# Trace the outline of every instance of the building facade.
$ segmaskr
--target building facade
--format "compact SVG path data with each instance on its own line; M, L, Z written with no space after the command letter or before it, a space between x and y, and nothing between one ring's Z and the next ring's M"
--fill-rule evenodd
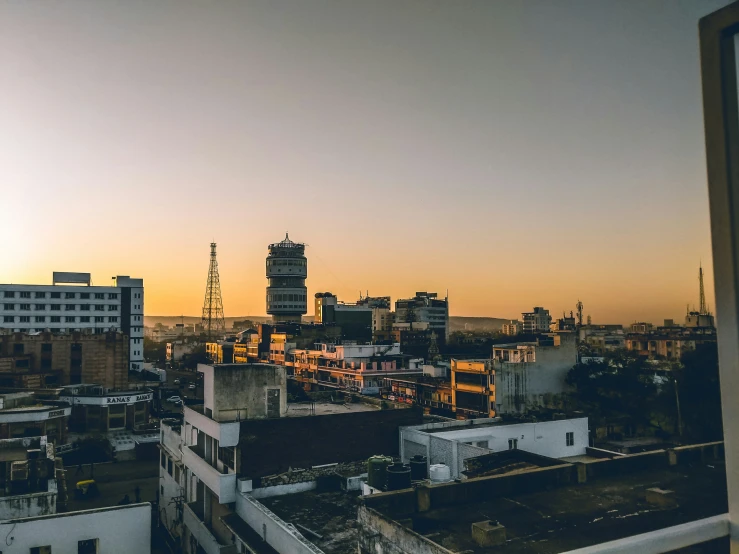
M523 333L528 334L546 333L550 331L550 327L552 320L552 318L548 310L547 310L542 307L534 307L531 312L522 313L522 324L521 329Z
M504 335L513 336L520 334L522 331L522 324L518 321L512 320L503 324L502 328L502 332Z
M307 311L307 289L304 282L307 277L307 259L305 255L305 245L291 241L287 234L283 241L269 245L266 263L266 274L268 281L266 296L267 313L272 316L274 322L300 322Z
M451 384L453 409L459 417L471 418L480 417L495 417L496 413L495 380L495 373L492 360L460 360L452 359L451 364Z
M98 383L106 389L126 387L128 383L129 357L130 341L126 335L115 331L107 331L102 334L75 332L68 334L58 334L46 332L31 335L22 333L0 335L0 387L37 388L52 386L62 386L86 383Z
M373 335L373 310L370 306L359 304L346 304L339 302L337 297L327 291L326 293L316 293L314 319L315 323L327 325L336 325L340 327L342 340L349 340L363 342L371 342Z
M685 352L695 349L697 345L705 343L717 343L716 327L659 327L647 333L630 333L625 336L625 349L650 358L663 358L673 360L679 360Z
M143 370L144 302L144 292L143 279L134 279L127 276L114 277L113 286L93 286L90 273L53 272L52 285L16 285L0 284L0 332L35 333L47 331L60 334L86 330L99 334L112 330L117 330L128 336L129 343L128 356L128 369L138 371Z
M394 321L394 315L391 309L391 297L372 297L366 296L360 298L356 305L366 306L372 309L372 326L373 336L376 336L377 333L388 332L392 330L392 325Z
M408 299L398 299L395 303L395 324L410 324L411 329L415 323L427 323L429 330L436 332L439 341L445 343L449 337L449 310L448 299L438 299L438 293L416 292L415 297Z

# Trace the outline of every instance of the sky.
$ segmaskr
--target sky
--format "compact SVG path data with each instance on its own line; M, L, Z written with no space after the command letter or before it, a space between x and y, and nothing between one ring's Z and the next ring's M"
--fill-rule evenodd
M595 323L682 319L687 303L698 304L698 264L704 263L708 303L714 303L700 83L697 19L729 2L721 0L464 0L299 0L67 2L0 2L0 235L4 238L0 283L50 283L52 271L91 271L94 284L107 285L113 275L145 278L147 315L199 315L205 291L210 241L216 241L225 316L265 315L266 246L285 237L308 244L308 294L330 290L349 303L366 291L375 296L410 297L417 291L449 292L451 315L515 318L537 305L556 313L573 310L579 298Z

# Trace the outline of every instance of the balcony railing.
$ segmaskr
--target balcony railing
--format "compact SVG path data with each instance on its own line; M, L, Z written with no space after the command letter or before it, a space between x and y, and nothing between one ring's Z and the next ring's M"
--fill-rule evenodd
M201 502L193 502L184 505L183 514L183 522L203 550L208 554L239 554L236 545L230 544L223 544L218 541L204 521Z

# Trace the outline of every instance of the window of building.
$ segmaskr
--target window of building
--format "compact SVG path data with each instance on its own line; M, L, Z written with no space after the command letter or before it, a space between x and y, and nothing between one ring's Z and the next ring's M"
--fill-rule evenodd
M508 442L509 450L517 449L517 445L518 439L516 438L512 439L509 439Z
M46 309L46 305L44 304L36 304L35 306L35 310L40 311L42 311Z
M111 300L117 300L118 298L118 293L109 293L108 295L108 299Z
M51 554L52 552L51 545L46 545L48 546L42 546L34 547L30 548L30 554Z
M103 323L105 318L102 316L95 316L95 322L98 323Z
M35 296L34 297L38 299L39 298L44 298L46 297L46 293L44 292L35 292Z
M175 465L174 472L174 476L175 480L179 485L180 479L180 470L179 466Z
M21 291L20 294L20 298L31 298L31 294L30 291Z
M90 311L90 305L88 304L81 304L80 306L80 310L85 311Z
M73 292L65 292L64 298L69 299L74 299L75 297L75 293Z
M20 310L24 310L25 311L30 310L30 304L20 304Z
M173 474L173 465L172 460L168 458L167 463L167 471L171 477Z
M125 428L126 414L126 405L113 405L108 407L109 415L109 429L120 429Z
M35 322L38 323L45 323L46 321L46 317L44 316L36 316L35 318Z
M167 457L165 453L163 451L161 454L161 461L160 459L161 467L165 469L166 469L166 463Z
M83 323L89 323L90 321L90 316L81 316L80 318L80 322Z
M98 548L99 544L99 539L96 538L92 539L87 539L78 541L78 547L77 554L96 554L99 552Z
M61 310L61 306L58 304L51 304L50 307L51 311L59 311Z
M7 310L13 310L15 309L15 305L13 304L4 304L4 309Z
M51 291L50 296L53 299L57 299L61 298L61 293L59 292L52 292Z
M567 432L566 435L566 446L573 446L574 444L574 432Z
M89 299L90 297L90 293L80 293L80 298L83 299Z
M474 443L475 446L483 448L488 448L488 441L478 441Z
M13 354L16 355L23 354L24 352L24 344L22 343L14 343L13 346Z
M61 321L61 317L59 316L51 316L51 322L54 323L58 323Z
M105 309L105 305L99 304L100 305L95 305L94 309L96 310L94 311L104 311Z
M76 305L72 304L66 304L65 307L65 311L74 311L76 307Z
M117 323L118 321L118 317L109 317L108 319L110 323Z
M66 316L65 318L65 322L69 323L73 323L76 321L76 317L74 316Z
M104 299L104 293L95 293L94 298L100 300Z
M15 296L15 292L13 291L4 291L4 298L14 298Z
M108 305L108 311L115 311L117 310L117 306L115 305Z
M15 317L13 316L4 316L3 320L5 324L6 323L13 323L15 319Z
M22 323L29 323L30 321L30 316L20 316L19 321Z

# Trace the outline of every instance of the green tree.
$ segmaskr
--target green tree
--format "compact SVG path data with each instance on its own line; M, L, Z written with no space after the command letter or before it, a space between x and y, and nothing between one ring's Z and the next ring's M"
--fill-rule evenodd
M145 337L144 340L144 359L150 362L164 364L166 361L166 343L155 341Z
M192 370L196 369L198 364L208 364L210 361L206 353L206 349L204 343L194 348L193 351L188 354L183 355L181 363L184 368Z
M698 441L705 441L722 440L723 434L717 347L716 343L699 344L694 350L686 352L681 359L681 367L674 372L674 378L681 405L681 411L685 436L691 440Z

